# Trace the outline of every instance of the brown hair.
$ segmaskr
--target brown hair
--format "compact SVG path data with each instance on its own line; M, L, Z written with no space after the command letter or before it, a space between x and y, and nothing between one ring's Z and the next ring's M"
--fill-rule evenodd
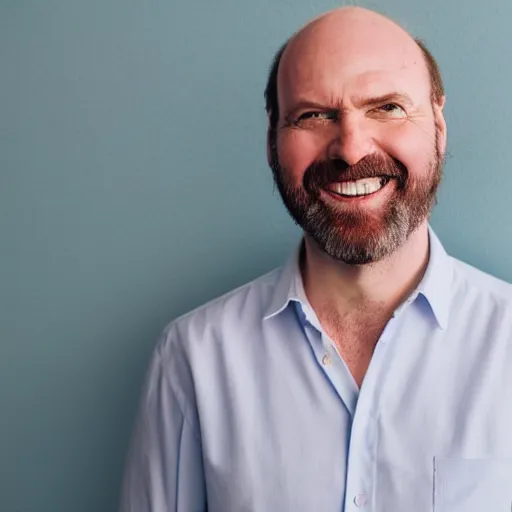
M279 117L279 111L277 87L278 68L283 54L290 40L282 45L273 58L264 94L266 111L269 118L269 125L271 130L276 130ZM432 103L438 103L445 94L443 82L438 63L421 39L414 39L421 50L425 59L430 77L431 93L431 99Z

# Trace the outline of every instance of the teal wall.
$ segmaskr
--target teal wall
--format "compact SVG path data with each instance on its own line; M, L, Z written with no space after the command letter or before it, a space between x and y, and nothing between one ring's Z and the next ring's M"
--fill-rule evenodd
M262 96L267 69L273 53L289 34L309 18L336 5L332 0L185 1L85 0L0 0L0 512L110 512L116 509L122 468L140 387L151 348L164 325L174 317L278 265L296 243L298 234L279 203L265 159L265 118ZM512 280L510 136L512 132L510 34L511 0L480 2L473 0L384 0L362 3L388 13L429 44L444 70L448 96L449 154L445 182L433 223L451 253L503 278Z

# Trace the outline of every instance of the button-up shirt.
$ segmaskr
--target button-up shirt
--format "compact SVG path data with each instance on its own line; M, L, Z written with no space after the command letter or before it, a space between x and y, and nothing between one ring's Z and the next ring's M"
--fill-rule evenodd
M151 360L126 469L122 495L122 512L478 512L511 512L512 502L512 287L447 255L431 230L429 262L421 284L391 317L378 341L360 390L316 317L303 289L297 253L284 266L172 322L163 333Z

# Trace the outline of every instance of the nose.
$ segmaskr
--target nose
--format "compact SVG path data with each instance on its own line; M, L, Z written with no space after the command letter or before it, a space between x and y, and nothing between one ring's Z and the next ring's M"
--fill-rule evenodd
M363 119L358 118L358 116L349 113L341 115L337 125L337 130L330 143L328 149L328 157L331 159L341 159L349 165L354 165L374 150L374 141L366 126Z

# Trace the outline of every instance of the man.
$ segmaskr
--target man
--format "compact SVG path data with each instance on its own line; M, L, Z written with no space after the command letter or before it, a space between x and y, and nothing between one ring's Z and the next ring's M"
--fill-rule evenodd
M427 223L441 177L446 141L443 86L435 61L425 48L389 19L367 10L353 7L335 10L314 20L296 34L277 55L266 91L269 118L268 159L287 210L304 231L302 246L285 266L171 323L157 346L150 367L125 478L122 510L136 512L200 511L219 512L332 512L362 510L376 512L455 512L510 511L512 506L512 313L510 286L448 256Z

